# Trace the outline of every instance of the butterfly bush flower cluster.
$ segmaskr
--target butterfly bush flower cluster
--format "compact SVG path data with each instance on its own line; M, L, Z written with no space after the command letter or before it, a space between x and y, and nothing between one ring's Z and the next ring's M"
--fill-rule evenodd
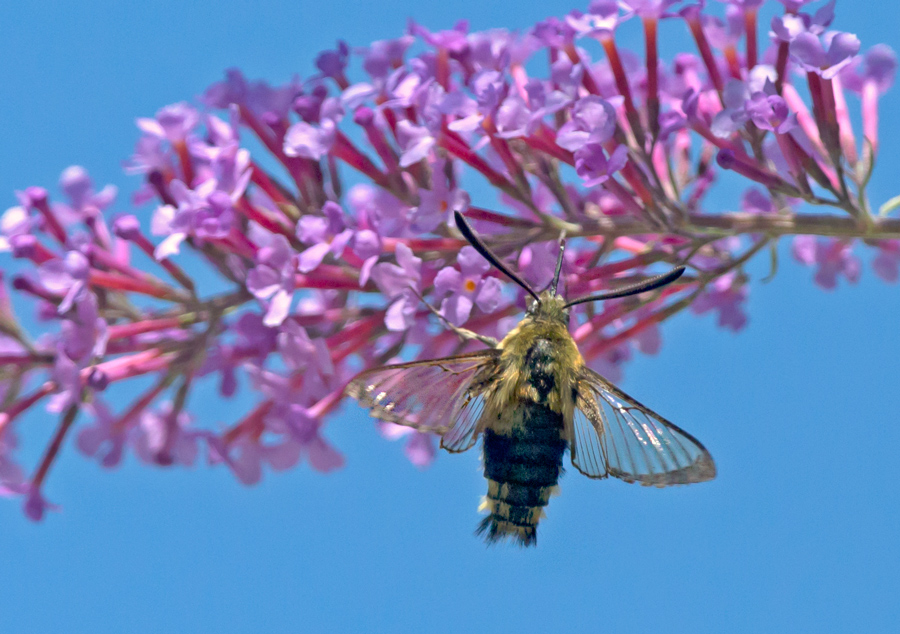
M424 359L461 353L483 344L461 340L446 324L501 338L521 313L527 299L464 241L450 218L458 209L493 249L538 290L550 282L561 234L568 238L562 286L569 298L602 292L685 263L688 272L676 283L644 295L573 308L572 332L589 365L616 381L634 352L653 354L660 348L660 324L677 313L712 314L716 325L737 332L747 324L748 261L787 238L798 263L814 268L814 282L827 289L859 279L867 257L876 275L895 283L900 265L900 218L873 213L866 192L878 151L878 100L891 84L898 60L885 45L863 49L855 35L836 30L835 3L738 1L692 4L671 0L595 0L584 10L545 20L524 32L470 32L464 22L442 32L412 22L403 36L354 49L343 43L315 58L313 74L278 86L249 79L232 69L195 104L177 103L137 122L141 135L124 169L141 180L131 204L118 200L112 186L97 191L85 169L67 168L54 195L40 187L26 187L0 220L4 278L0 287L0 494L20 499L29 518L40 519L52 505L45 496L48 472L66 445L109 469L130 458L164 468L205 463L229 470L245 485L301 464L327 473L345 462L324 428L342 403L344 386L358 370L402 359ZM250 406L227 420L209 420L194 389L206 381L226 399L251 391ZM384 436L404 439L410 461L425 466L435 457L435 439L406 428L381 423ZM47 435L45 452L35 465L23 464L16 448L25 435ZM688 32L692 49L663 57L659 45L662 29ZM706 197L722 179L734 197L729 210L710 208ZM621 48L622 29L638 30L645 41L640 53ZM59 419L49 435L44 418Z

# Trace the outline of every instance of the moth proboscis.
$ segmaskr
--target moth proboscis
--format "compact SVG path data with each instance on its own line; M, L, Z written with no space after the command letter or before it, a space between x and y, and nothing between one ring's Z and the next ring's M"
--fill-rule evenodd
M538 294L488 249L459 212L455 212L456 226L473 247L493 265L530 294L533 300L521 322L492 348L452 357L396 364L363 371L351 381L345 391L377 418L441 436L441 447L453 454L468 450L482 436L484 472L489 488L481 508L489 512L477 529L489 543L508 537L526 546L536 544L537 525L561 475L564 452L568 449L574 468L590 478L600 479L612 476L624 481L659 487L708 481L717 475L712 456L698 440L629 396L587 366L568 330L569 308L580 303L628 296L657 289L676 280L685 271L683 267L616 290L567 302L557 292L565 244L562 239L554 277L549 288ZM453 327L462 337L490 340L465 330Z

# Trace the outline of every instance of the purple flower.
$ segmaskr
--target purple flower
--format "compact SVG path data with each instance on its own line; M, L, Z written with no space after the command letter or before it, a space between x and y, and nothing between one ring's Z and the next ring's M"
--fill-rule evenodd
M891 283L897 282L900 277L900 240L883 240L877 242L878 253L872 262L872 267L875 273L884 280Z
M777 0L784 5L786 10L792 12L796 12L806 4L815 0ZM828 4L834 4L832 2Z
M322 210L326 217L321 217L308 215L301 218L297 227L297 236L302 242L312 245L300 253L298 260L298 270L303 273L307 273L317 268L329 252L336 258L340 258L345 248L354 237L355 232L347 228L344 222L343 211L340 206L332 201L324 203Z
M309 410L298 405L294 404L286 408L277 408L272 416L281 417L289 430L291 438L299 444L299 458L307 458L312 468L317 471L325 473L341 468L345 462L345 458L320 435L322 424L320 420L310 415Z
M621 382L622 378L622 365L631 358L631 349L626 342L605 351L599 355L586 359L588 366L609 380L615 383Z
M718 313L717 325L726 328L736 332L740 330L747 324L747 318L742 306L748 295L746 284L739 283L735 271L716 278L691 305L691 311L696 314L703 314L712 310Z
M874 83L879 93L883 95L892 85L898 64L897 55L888 45L878 44L869 49L864 55L853 60L851 64L843 69L840 76L846 87L858 93L863 92L863 86L868 83Z
M480 113L485 115L493 114L508 94L509 88L504 74L492 69L484 70L476 74L471 81L471 89L476 98Z
M366 184L360 184L352 187L347 195L348 206L352 213L357 219L359 228L367 228L374 231L380 237L393 237L406 236L409 225L410 208L394 196L383 189Z
M196 189L190 189L179 180L174 180L169 186L172 196L178 204L177 208L170 205L159 206L153 216L151 229L153 234L167 236L156 248L154 254L157 259L161 260L179 252L181 243L188 237L207 238L225 238L234 226L236 214L232 203L244 192L237 191L230 194L217 188L218 182L213 178L198 185Z
M624 14L620 13L620 3L615 0L594 0L590 3L587 14L577 11L573 11L566 16L566 24L581 37L587 36L594 37L612 33L622 23L629 19L634 15L633 11L629 11ZM621 4L630 9L627 2Z
M718 0L718 1L729 4L729 7L739 8L745 10L755 9L762 5L765 0Z
M600 144L604 143L611 138L615 130L616 122L616 113L612 103L594 95L579 99L572 109L571 120L560 127L557 136L557 144L570 151L575 152L587 143Z
M432 434L421 433L412 428L392 423L379 421L376 426L382 436L387 439L393 441L404 437L408 437L404 450L405 454L411 463L422 470L431 464L436 456L436 445Z
M798 35L791 41L790 50L792 56L799 65L806 70L820 75L825 79L829 79L835 76L840 70L851 62L860 49L860 40L853 34L843 32L827 33L824 37L824 42L817 36L810 32L805 32Z
M87 281L89 276L90 268L87 258L78 251L68 251L62 259L48 261L40 267L38 273L42 285L50 292L63 297L58 310L60 314L64 314L73 306L76 301L88 293Z
M593 187L608 180L613 174L623 168L627 161L628 152L625 146L619 144L608 158L602 146L594 143L587 143L575 152L575 166L577 174L582 178L585 187Z
M385 262L377 264L373 268L371 276L381 292L385 294L392 302L386 313L385 323L390 331L402 331L410 327L414 321L415 311L419 301L415 293L420 290L421 272L422 259L415 256L410 248L402 243L398 243L396 249L396 256L397 264Z
M113 203L117 194L117 188L112 185L108 185L99 192L94 192L93 183L86 170L79 166L70 166L63 171L59 181L60 189L69 197L69 204L57 203L53 208L65 222L66 218L83 220L96 218L98 214Z
M536 289L546 287L552 281L558 250L556 243L550 242L530 244L523 249L518 259L518 268L525 280L529 282Z
M415 39L410 36L403 36L397 39L376 41L371 43L368 48L363 49L363 68L372 77L378 79L385 79L388 74L401 65L406 51Z
M780 95L758 92L753 94L746 104L746 112L757 127L781 134L787 133L797 126L797 115L790 112L784 99Z
M166 106L157 112L155 118L139 118L136 122L138 128L148 135L174 143L185 142L199 124L200 117L196 109L182 102Z
M18 444L14 431L9 424L4 429L3 433L0 437L0 496L14 494L16 490L24 486L24 474L21 468L13 459L13 454Z
M27 236L31 237L31 231L36 227L36 221L30 215L27 209L22 206L15 206L7 209L0 218L0 252L10 251L13 250L13 243L17 237L23 236Z
M115 431L115 419L104 403L99 399L95 397L93 401L84 405L94 416L93 424L81 428L77 437L76 445L83 454L89 457L97 457L103 467L110 468L120 465L126 440L125 434Z
M198 454L197 434L189 429L191 418L186 412L180 412L176 415L172 410L171 404L164 404L159 411L145 411L141 413L139 423L134 432L134 436L131 440L136 457L146 463L168 466L176 463L184 466L192 466Z
M763 73L756 73L748 83L738 80L731 80L726 84L723 94L725 108L714 117L711 127L712 133L721 138L726 138L735 132L750 119L760 128L784 134L797 126L796 114L790 112L784 99L776 93L776 89L768 74L768 69L764 69ZM758 88L761 81L765 83Z
M745 30L744 9L730 4L725 9L726 18L724 22L715 16L703 15L701 20L704 32L712 45L723 50L735 46L743 35Z
M230 444L227 449L215 440L211 441L211 450L216 457L226 462L240 481L249 487L256 484L262 479L262 468L265 463L274 471L283 471L291 468L299 462L302 454L302 445L291 437L285 437L276 442L264 442L259 439L243 434Z
M284 151L287 156L294 157L301 157L318 160L327 155L333 145L336 134L336 127L334 121L325 118L320 125L315 125L302 121L293 124L287 131L284 138Z
M315 61L316 67L322 72L323 76L336 79L343 77L347 64L349 56L349 47L345 42L339 41L336 49L324 51L318 55Z
M226 398L233 396L236 392L238 387L238 379L236 373L237 368L240 362L235 359L235 347L227 344L218 344L209 349L203 362L196 372L196 376L201 377L217 373L221 375L219 386L219 393Z
M250 181L252 173L249 151L240 147L236 139L225 141L220 146L204 144L191 147L194 155L196 175L193 183L213 182L217 197L226 193L232 202L236 201L244 194ZM221 202L225 203L224 195Z
M812 16L806 13L787 13L782 16L774 16L771 22L772 31L770 35L776 40L784 42L791 42L802 33L809 33L816 36L821 35L833 21L835 0L831 0L820 8Z
M417 232L425 233L434 231L449 221L454 211L465 212L469 206L469 196L467 192L461 189L448 187L447 178L434 178L431 190L422 189L419 191L420 201L419 206L412 211L412 229ZM434 170L435 174L443 174L443 161L439 161Z
M108 326L106 320L99 315L97 299L93 293L84 293L78 297L74 303L74 309L66 314L62 322L59 343L64 354L74 361L81 363L88 363L92 357L101 357L105 354L108 338Z
M143 134L136 143L134 152L123 164L124 173L131 175L137 174L174 173L173 157L171 151L159 138ZM132 197L132 202L137 205L143 204L155 199L156 191L149 183L145 183Z
M265 452L262 456L277 470L291 467L304 457L308 458L312 467L320 472L326 472L342 467L345 459L321 436L322 422L305 403L313 403L325 396L329 389L315 373L307 373L304 377L303 388L298 391L287 378L267 371L258 371L254 373L255 386L273 401L273 406L264 421L266 435L275 435L285 443L274 452ZM247 455L243 456L244 468L260 463L253 452L267 447L257 442L258 447L246 446Z
M305 371L312 368L319 373L320 377L334 376L335 370L331 360L331 355L323 338L311 339L305 329L290 318L282 324L277 339L277 346L286 366L293 371Z
M751 187L746 190L741 199L741 208L744 212L757 214L774 213L777 209L771 197L764 191L756 187Z
M629 9L639 16L649 18L661 18L670 7L682 1L683 0L622 0L619 4Z
M289 83L281 87L273 88L263 81L248 83L239 70L230 68L226 73L226 79L209 87L203 97L204 104L214 108L227 108L232 104L243 106L261 118L272 122L284 120L294 100L302 91L299 80L295 78Z
M247 273L247 288L267 309L263 324L270 327L277 326L283 322L289 313L295 287L296 265L292 249L284 236L274 235L269 245L259 249L256 255L256 266Z
M399 163L403 167L407 167L423 159L427 158L436 141L431 132L424 126L417 126L408 121L404 120L397 124L397 136L402 152Z
M66 411L70 406L81 403L83 383L81 377L82 364L77 363L66 355L60 346L54 358L54 365L51 374L52 379L56 385L56 391L50 399L47 405L47 411L54 413L60 413Z
M859 280L861 269L860 261L852 254L853 242L836 239L817 239L813 236L798 236L793 239L792 253L798 261L809 266L817 265L817 269L814 279L817 284L823 288L831 290L837 287L837 280L839 275L844 275L849 283L855 283Z
M641 331L633 338L639 351L647 355L654 355L659 353L662 343L660 328L654 323Z
M463 51L467 45L468 21L464 20L460 20L454 25L453 29L433 32L410 19L408 26L408 32L412 35L420 37L424 42L433 47L439 49L446 49L453 53L459 53Z
M26 484L21 487L19 492L25 496L25 500L23 508L25 515L31 520L37 522L42 520L46 511L59 511L59 506L51 503L44 498L40 489L30 484Z
M528 106L517 93L508 97L503 103L496 114L499 136L506 138L511 138L532 134L539 126L547 115L551 115L569 107L578 88L566 86L566 79L556 83L564 84L557 90L549 90L552 85L533 78L527 82L525 89L528 96ZM571 88L571 94L564 89ZM558 60L557 64L566 61ZM576 81L580 82L580 75Z
M458 256L459 270L449 266L440 270L434 280L435 294L437 298L444 298L441 304L441 313L453 324L459 326L467 321L474 305L487 314L493 312L499 307L502 297L502 285L496 277L484 277L490 270L490 265L473 247L467 246L462 248Z
M264 322L264 316L258 313L244 312L237 320L232 329L237 339L237 345L245 350L256 352L260 365L265 357L276 349L278 329L266 326Z

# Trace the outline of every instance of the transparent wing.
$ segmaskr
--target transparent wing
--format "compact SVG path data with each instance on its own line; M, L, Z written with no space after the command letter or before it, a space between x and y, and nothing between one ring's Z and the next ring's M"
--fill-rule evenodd
M579 394L576 401L573 424L569 434L570 449L572 464L583 474L592 478L604 478L608 476L607 463L601 443L601 435L596 430L600 428L595 421L602 421L598 404L589 391L584 390L588 395Z
M576 401L577 411L573 425L577 435L577 420L580 415L590 422L596 438L589 441L573 440L573 464L577 455L579 462L575 466L585 474L595 478L597 470L585 465L592 465L599 445L606 473L625 481L660 487L706 481L715 478L716 470L712 457L702 444L692 436L644 406L586 367L578 381Z
M391 365L362 372L348 384L345 393L359 401L361 405L370 409L371 415L379 419L415 428L420 431L442 435L441 446L451 452L465 451L475 443L478 431L477 424L484 410L484 389L497 371L500 350L486 350L455 357Z

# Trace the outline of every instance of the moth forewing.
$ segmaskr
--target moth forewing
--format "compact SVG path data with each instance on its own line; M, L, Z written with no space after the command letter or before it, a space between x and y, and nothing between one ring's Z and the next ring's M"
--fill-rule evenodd
M459 418L468 415L475 400L468 398L470 394L480 392L482 384L495 372L499 353L494 348L453 357L389 365L362 372L347 385L345 393L358 401L364 407L369 408L372 416L381 420L415 428L420 431L444 435L452 429Z

